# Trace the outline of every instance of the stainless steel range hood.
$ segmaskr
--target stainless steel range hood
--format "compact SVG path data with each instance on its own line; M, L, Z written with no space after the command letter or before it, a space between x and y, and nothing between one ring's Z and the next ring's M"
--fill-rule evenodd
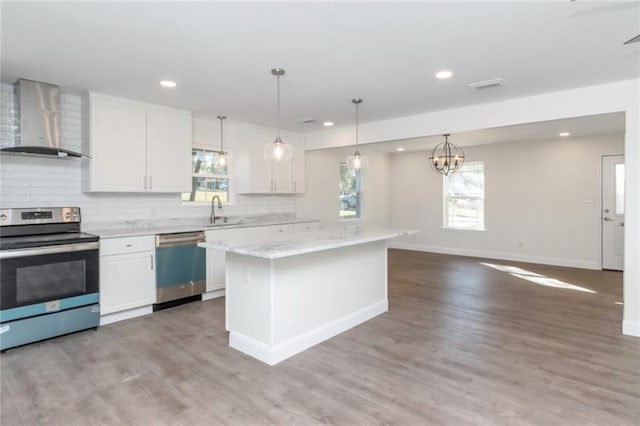
M23 79L19 79L15 84L15 99L17 106L19 129L19 134L16 138L16 142L14 147L3 148L2 151L16 153L35 154L65 157L82 157L82 154L62 148L61 143L60 90L58 86L50 84Z

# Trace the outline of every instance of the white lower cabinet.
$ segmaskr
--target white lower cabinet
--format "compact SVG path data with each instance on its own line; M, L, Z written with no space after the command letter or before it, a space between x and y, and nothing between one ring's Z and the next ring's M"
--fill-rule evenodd
M100 260L100 302L101 316L141 307L150 306L155 302L155 288L154 257L155 243L154 236L101 239Z

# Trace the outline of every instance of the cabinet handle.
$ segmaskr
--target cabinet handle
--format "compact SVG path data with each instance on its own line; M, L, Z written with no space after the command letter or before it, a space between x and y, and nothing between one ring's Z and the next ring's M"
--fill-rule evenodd
M152 188L152 175L149 175L149 190L153 189Z
M297 192L296 182L294 180L293 185L293 192Z
M153 254L150 254L150 262L151 270L154 270L154 263Z
M147 188L147 175L144 175L143 178L144 186L144 190L148 189Z
M275 180L273 180L273 192L277 192L277 181Z

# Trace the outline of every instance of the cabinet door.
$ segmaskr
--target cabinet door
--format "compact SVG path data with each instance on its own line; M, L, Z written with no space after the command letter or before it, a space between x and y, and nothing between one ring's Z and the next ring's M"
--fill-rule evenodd
M261 193L268 193L274 191L274 183L271 174L271 162L264 158L264 145L269 142L273 142L276 136L275 129L258 126L252 126L250 129L250 146L251 166L249 171L250 175L250 187L248 192ZM239 171L241 174L243 171Z
M206 290L211 291L225 288L226 274L226 252L222 250L211 249L207 249L207 281ZM206 232L206 242L223 241L242 241L259 240L268 234L268 227L261 227L254 227L231 229L211 230Z
M303 135L296 135L296 137L291 139L292 143L293 151L292 174L292 192L297 193L305 193L305 140Z
M146 163L146 108L141 104L97 94L91 94L90 101L91 114L90 119L90 135L91 151L89 191L132 192L144 191Z
M191 190L191 154L192 120L190 112L156 107L147 107L147 114L148 190L155 192L187 192Z
M100 296L101 314L107 314L143 306L151 305L155 300L155 283L153 271L153 251L103 256L100 260Z

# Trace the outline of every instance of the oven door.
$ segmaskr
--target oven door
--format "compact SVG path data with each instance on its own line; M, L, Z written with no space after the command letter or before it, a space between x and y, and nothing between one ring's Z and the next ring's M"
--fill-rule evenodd
M0 323L75 307L98 303L99 278L98 274L99 262L99 242L90 242L10 250L0 252Z

